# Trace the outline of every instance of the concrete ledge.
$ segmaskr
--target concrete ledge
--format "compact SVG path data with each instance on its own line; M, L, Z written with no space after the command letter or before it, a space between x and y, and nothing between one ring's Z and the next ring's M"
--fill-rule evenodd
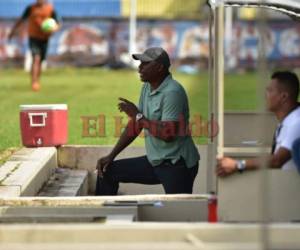
M121 206L123 207L111 206L77 207L4 207L0 207L1 223L67 223L87 223L89 222L100 223L117 222L115 221L129 223L134 221L137 217L137 206Z
M8 222L8 220L14 222L20 222L20 219L27 222L32 221L36 221L40 218L49 220L46 222L52 222L55 217L57 222L67 221L71 222L87 218L92 219L92 217L97 215L92 213L93 209L99 213L104 212L110 214L114 211L119 211L120 214L124 214L123 210L126 208L132 208L136 207L138 212L137 221L157 221L164 222L168 221L173 222L193 222L208 221L208 201L204 199L179 199L175 200L168 199L159 201L155 200L142 201L118 200L101 200L92 202L92 200L87 200L83 203L79 201L72 200L59 202L54 200L40 199L39 202L32 201L30 202L21 201L22 207L15 204L8 203L0 207L1 222Z
M42 222L53 222L55 216L56 222L69 221L78 221L82 216L83 221L88 219L93 223L93 217L91 212L93 208L100 213L101 211L107 213L111 210L119 211L121 215L125 213L122 211L126 208L137 208L138 216L133 216L139 221L157 221L164 222L168 221L177 222L179 221L188 222L208 221L208 201L210 195L182 195L142 195L93 197L35 197L13 198L2 198L0 201L1 222L7 222L11 221L16 222L24 221L29 222L28 220L38 221L40 219L45 220Z
M57 153L56 148L52 147L44 148L24 148L17 152L13 154L11 158L0 167L0 176L1 184L0 195L5 197L6 196L35 196L42 186L48 179L51 175L53 171L57 166Z
M219 249L233 249L231 248L225 248L226 244L232 243L239 244L252 243L261 244L262 234L262 227L258 224L228 224L190 223L132 223L124 225L108 225L86 224L55 224L51 225L47 224L33 225L0 225L0 238L1 244L14 243L53 243L57 244L76 243L88 244L95 243L101 244L108 243L114 244L121 243L143 243L149 246L153 243L191 242L193 238L195 243L199 242L225 244L225 246L219 245ZM300 233L300 226L288 224L276 224L268 226L269 234L270 249L299 249L300 241L299 235ZM212 249L211 248L199 247L195 249ZM257 248L245 248L248 249L262 249L261 246ZM144 248L132 248L135 249L146 249ZM243 248L233 248L236 249L245 249ZM165 248L156 248L160 250Z
M11 197L6 197L0 198L0 206L54 206L95 206L102 205L108 202L116 202L133 201L137 202L158 201L187 201L208 200L213 196L205 194L203 195L181 194L175 194L173 195L135 195L113 196L101 196L79 197L21 197L17 198Z

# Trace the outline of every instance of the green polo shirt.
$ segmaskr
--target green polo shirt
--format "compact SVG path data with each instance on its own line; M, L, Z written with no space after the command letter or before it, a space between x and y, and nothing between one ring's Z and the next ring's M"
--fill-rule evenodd
M189 112L188 99L185 91L183 87L169 75L168 75L158 88L152 91L151 90L151 85L146 82L142 88L139 103L139 109L148 120L152 121L179 121L185 126L187 126L189 121ZM144 129L145 139L145 145L148 161L154 166L158 166L164 159L170 159L174 163L182 157L183 157L188 168L192 167L196 165L200 158L198 151L190 135L178 134L174 140L170 142L166 142L150 134L148 129Z

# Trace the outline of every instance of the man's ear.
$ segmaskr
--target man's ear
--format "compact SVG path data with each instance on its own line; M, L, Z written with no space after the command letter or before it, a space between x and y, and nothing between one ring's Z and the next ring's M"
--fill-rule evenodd
M158 70L159 72L163 72L164 70L164 66L162 64L158 64Z
M289 98L289 93L287 92L283 92L281 93L283 101L287 101Z

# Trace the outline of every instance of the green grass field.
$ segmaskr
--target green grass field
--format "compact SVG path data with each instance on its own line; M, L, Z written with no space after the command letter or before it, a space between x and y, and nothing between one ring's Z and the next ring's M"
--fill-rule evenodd
M123 97L137 103L141 85L138 75L134 70L128 70L112 71L101 68L81 69L66 68L62 69L50 69L43 73L42 82L42 90L36 94L30 90L28 73L21 70L4 69L0 70L0 87L1 85L0 98L1 102L0 109L1 118L0 135L0 152L8 148L21 146L20 138L19 119L19 104L37 104L64 103L68 104L69 114L69 137L68 144L101 145L111 145L115 143L117 138L114 137L115 127L115 123L114 116L119 116L120 114L117 108L118 97ZM253 73L241 74L243 75L234 74L226 76L225 103L226 110L256 110L256 91L257 75ZM182 83L188 94L190 102L191 113L191 117L195 114L199 114L205 119L207 118L208 100L208 73L202 73L198 75L188 75L174 72L174 77ZM106 137L82 137L82 116L98 116L100 113L106 116ZM197 143L205 142L205 138L195 138ZM139 139L134 143L137 145L143 145L143 140ZM126 117L124 116L124 123L126 123Z

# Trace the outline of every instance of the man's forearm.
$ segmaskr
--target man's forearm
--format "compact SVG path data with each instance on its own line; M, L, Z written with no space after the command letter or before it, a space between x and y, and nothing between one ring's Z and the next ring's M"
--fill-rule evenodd
M246 169L249 170L257 169L263 167L263 165L265 165L269 168L277 169L282 167L283 164L276 159L276 157L267 155L261 158L246 159Z
M141 129L143 128L148 130L151 135L162 140L167 142L171 142L177 136L178 132L178 126L177 122L171 121L153 121L146 119L148 118L143 118L143 119L139 121L139 126Z
M23 22L23 20L22 19L18 19L13 26L10 33L10 36L14 35L16 31Z
M246 161L246 169L249 170L256 169L260 167L260 163L258 159L256 158L252 159L248 159L244 160Z

